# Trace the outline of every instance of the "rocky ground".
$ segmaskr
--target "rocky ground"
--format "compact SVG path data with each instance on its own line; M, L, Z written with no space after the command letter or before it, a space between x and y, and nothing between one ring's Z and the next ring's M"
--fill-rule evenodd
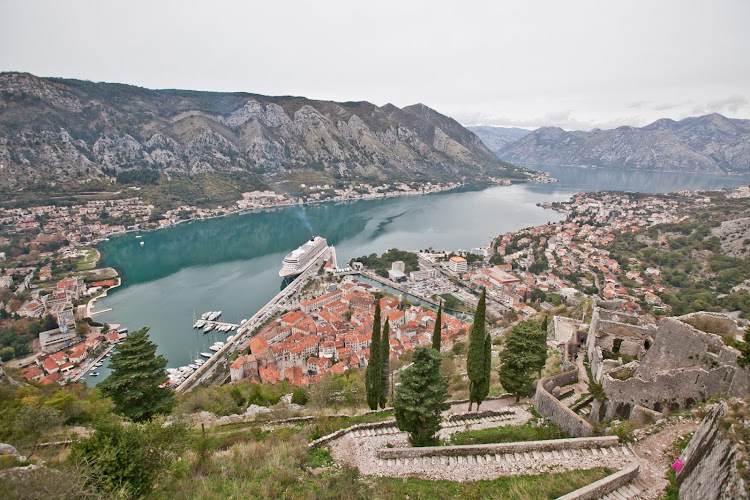
M750 255L750 217L744 217L722 222L721 225L712 230L712 234L721 240L721 244L722 252L732 257L741 258L745 258Z

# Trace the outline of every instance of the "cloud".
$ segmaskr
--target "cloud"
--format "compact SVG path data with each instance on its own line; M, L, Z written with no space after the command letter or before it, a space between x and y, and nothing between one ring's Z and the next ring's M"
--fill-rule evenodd
M750 102L746 96L738 94L732 94L729 97L717 100L709 101L704 105L700 105L693 108L693 114L704 114L716 112L719 113L737 113L744 108L746 108Z
M669 110L677 108L686 104L687 103L660 103L662 104L657 104L652 107L652 109L658 111L662 111Z
M638 100L640 101L636 101L626 104L627 108L632 109L638 109L648 104L652 101L644 100Z

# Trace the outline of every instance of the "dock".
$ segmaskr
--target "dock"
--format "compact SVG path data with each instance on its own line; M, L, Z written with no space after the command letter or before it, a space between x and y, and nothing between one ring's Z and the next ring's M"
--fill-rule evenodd
M228 327L231 328L224 333L227 333L233 330L237 330L240 326L239 324L235 324L226 322L218 321L208 321L202 320L205 321L202 327L194 328L199 331L207 325L212 325L213 327L209 332L217 329L217 327Z

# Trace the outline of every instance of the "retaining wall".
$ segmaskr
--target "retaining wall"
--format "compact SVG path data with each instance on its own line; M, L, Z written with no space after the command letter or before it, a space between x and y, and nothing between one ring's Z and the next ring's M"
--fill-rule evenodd
M576 368L567 372L551 377L541 379L537 384L534 399L534 407L537 412L542 415L549 418L569 434L579 437L590 436L593 432L593 426L574 412L551 394L552 388L572 383L578 381L578 369Z
M377 455L378 459L394 459L461 456L516 453L539 451L570 450L575 449L609 447L619 445L619 438L615 436L578 438L491 444L430 447L402 448L387 448L378 450Z
M632 480L638 475L639 469L639 465L635 464L604 478L556 499L559 500L581 500L598 499L619 488Z
M336 439L348 433L356 430L375 429L396 426L396 420L394 419L379 422L358 424L348 427L340 429L339 430L315 440L308 444L308 449L313 449Z

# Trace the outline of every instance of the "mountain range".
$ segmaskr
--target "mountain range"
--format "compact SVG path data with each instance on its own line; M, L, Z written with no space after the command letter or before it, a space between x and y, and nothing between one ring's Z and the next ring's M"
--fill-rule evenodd
M518 130L498 127L470 127L498 157L504 160L529 167L550 166L594 166L599 167L688 172L723 173L750 173L750 120L731 119L715 113L703 116L687 118L682 120L660 119L649 125L640 128L625 126L610 130L568 131L555 127L544 127L522 135Z
M399 108L389 103L381 107L367 102L337 102L312 100L300 97L274 97L244 93L228 93L179 90L152 90L128 85L53 78L43 78L25 73L0 73L0 187L20 187L48 182L81 183L94 179L113 179L123 172L144 170L190 174L250 172L267 181L320 179L388 180L475 180L491 177L523 177L523 171L498 159L477 136L452 119L422 104Z

